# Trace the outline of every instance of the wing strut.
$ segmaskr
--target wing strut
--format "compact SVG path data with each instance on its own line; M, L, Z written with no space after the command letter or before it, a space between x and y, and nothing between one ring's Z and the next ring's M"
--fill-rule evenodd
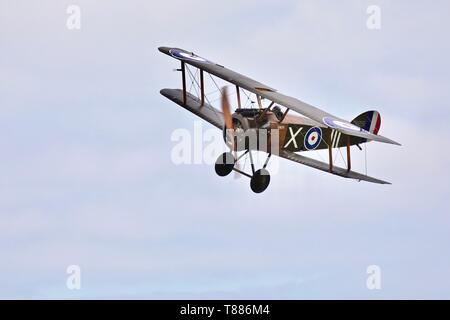
M347 135L347 171L350 172L351 170L351 162L350 145L350 137L351 136Z
M183 60L181 63L182 78L183 90L183 105L186 105L187 100L186 89L186 72L185 63Z
M200 82L201 98L201 105L203 108L205 101L205 95L204 78L204 73L202 69L200 69Z
M236 86L237 99L238 105L238 109L242 108L241 107L241 101L240 92L240 88L237 84Z
M329 130L330 134L329 135L329 141L328 145L329 157L329 172L332 173L333 173L333 167L332 150L332 130Z
M280 123L283 122L287 115L290 110L291 109L287 108L282 117L281 120L279 120Z

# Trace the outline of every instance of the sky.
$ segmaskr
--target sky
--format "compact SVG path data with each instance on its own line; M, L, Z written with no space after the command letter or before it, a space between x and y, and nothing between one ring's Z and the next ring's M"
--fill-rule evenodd
M363 0L325 1L165 1L0 0L0 299L202 299L450 299L450 279L449 152L446 147L450 138L449 118L450 84L448 1L367 1ZM218 178L211 163L176 165L171 156L175 143L171 136L177 128L193 132L198 118L158 94L161 89L181 87L176 61L156 50L160 46L175 46L190 50L349 121L364 111L376 108L382 115L381 134L401 143L401 147L371 142L367 147L368 174L394 183L388 186L346 180L283 160L278 161L267 192L253 195L247 178ZM69 265L80 266L81 286L78 291L67 288ZM381 11L380 29L372 30L367 27L369 5L376 5ZM368 266L379 266L381 283L379 290L368 290ZM68 6L75 5L80 9L80 29L68 29ZM364 171L364 151L352 150L356 170ZM214 127L203 122L204 132Z

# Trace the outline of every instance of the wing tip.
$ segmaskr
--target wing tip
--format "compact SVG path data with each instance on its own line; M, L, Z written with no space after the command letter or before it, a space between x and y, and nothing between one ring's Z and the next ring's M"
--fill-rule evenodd
M157 48L159 49L158 50L163 53L168 54L169 54L170 49L172 48L169 47L161 46Z
M167 89L166 87L165 89L161 89L160 92L160 94L166 97L168 96L171 90L172 89Z
M378 138L374 139L370 139L369 137L369 140L381 142L390 144L399 146L403 146L400 143L388 138L384 136L371 134L372 135L373 135Z
M400 143L388 138L384 137L382 138L386 139L386 142L394 145L401 146L403 145L401 144Z
M359 182L363 181L366 182L378 184L383 185L392 185L392 183L390 182L381 180L367 176L366 175L366 179L358 179L352 178ZM351 177L350 179L352 179Z

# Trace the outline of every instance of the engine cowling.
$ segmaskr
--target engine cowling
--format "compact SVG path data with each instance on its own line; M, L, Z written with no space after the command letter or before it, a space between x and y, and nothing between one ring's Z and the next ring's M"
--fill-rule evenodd
M223 132L223 137L225 144L231 149L235 149L232 151L242 151L247 149L248 145L246 137L246 132L249 128L249 124L247 119L240 114L234 113L232 116L233 125L233 129L227 130L224 125Z

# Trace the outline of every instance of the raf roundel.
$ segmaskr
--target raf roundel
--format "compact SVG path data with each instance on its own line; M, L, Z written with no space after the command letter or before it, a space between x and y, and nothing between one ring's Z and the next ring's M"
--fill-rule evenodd
M168 52L175 58L186 61L199 62L205 63L209 63L209 61L201 57L194 54L195 53L190 53L183 50L176 49L172 49Z
M329 117L324 117L323 120L324 124L331 128L341 130L348 130L357 132L361 132L365 131L365 130L355 125Z
M322 130L318 127L314 127L310 129L309 129L305 136L304 143L306 149L309 150L315 150L319 145L321 141L322 137Z

